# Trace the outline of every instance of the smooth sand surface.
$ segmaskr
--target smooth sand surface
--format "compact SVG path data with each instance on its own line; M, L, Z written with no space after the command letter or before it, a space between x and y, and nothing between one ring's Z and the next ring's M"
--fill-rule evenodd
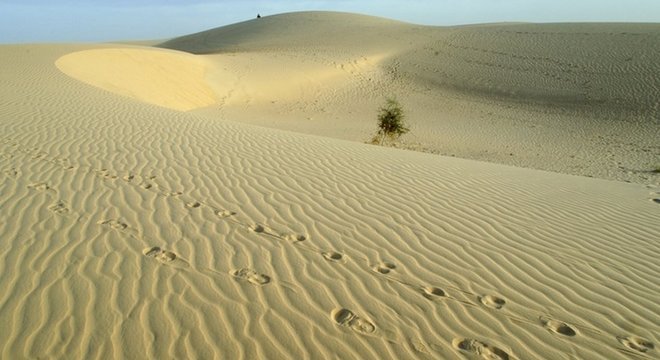
M534 143L542 154L521 165L540 168L541 160L576 151L581 157L557 160L568 173L572 164L603 164L591 131L609 132L613 144L631 141L634 145L602 145L636 166L657 158L657 141L650 144L651 154L635 150L653 139L645 130L658 131L657 109L647 91L658 84L654 78L620 93L637 101L630 111L609 102L595 106L552 100L557 113L544 114L533 91L517 96L439 86L416 89L420 76L390 69L414 69L401 54L419 49L414 34L419 32L431 42L474 28L428 28L345 14L286 14L300 49L294 49L282 33L265 31L269 18L237 25L236 35L191 43L189 52L211 43L213 50L203 56L124 45L0 45L0 333L0 358L388 359L651 359L659 357L660 335L660 242L660 188L654 173L630 175L632 184L370 145L351 139L354 129L367 138L383 94L371 88L393 84L412 91L398 96L408 104L432 98L425 106L408 106L414 136L431 139L434 134L455 134L449 146L469 148L478 143L497 147L517 137L526 140L533 122L540 136ZM327 19L336 31L310 45L300 27ZM365 42L365 53L335 51L335 64L327 62L334 46L377 38L381 33L385 45ZM561 133L572 126L582 129L582 143ZM633 60L640 73L657 65L657 61ZM249 118L296 132L244 124ZM109 72L133 74L134 78L117 82ZM423 117L443 106L439 121ZM618 121L592 114L628 114ZM486 109L494 110L492 116L475 116ZM657 26L644 30L657 37ZM176 94L187 85L185 98ZM211 98L218 102L200 109ZM510 142L516 150L528 146ZM242 52L242 43L255 48ZM395 47L403 40L410 48Z
M107 49L95 49L71 53L59 58L56 62L57 68L74 78L109 91L134 98L145 102L177 110L185 111L208 106L216 103L215 94L205 79L206 69L203 59L186 53L169 51L122 48L118 49L111 48Z

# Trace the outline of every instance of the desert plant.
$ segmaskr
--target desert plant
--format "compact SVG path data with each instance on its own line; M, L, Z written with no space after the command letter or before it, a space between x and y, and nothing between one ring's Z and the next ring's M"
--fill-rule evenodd
M378 116L378 130L372 141L374 143L382 144L385 138L388 138L392 141L398 138L409 131L404 121L403 109L397 100L393 98L388 98L385 105L380 108Z

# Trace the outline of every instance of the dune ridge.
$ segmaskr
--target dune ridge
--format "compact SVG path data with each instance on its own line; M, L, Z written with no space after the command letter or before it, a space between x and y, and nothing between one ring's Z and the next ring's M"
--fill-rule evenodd
M188 111L142 101L86 84L60 71L57 60L75 53L84 64L90 51L119 48L115 45L57 45L0 46L0 267L0 358L317 358L526 359L561 358L651 359L658 356L660 325L658 250L660 195L659 185L617 182L382 147L224 120L211 108ZM328 83L353 89L355 76L372 76L375 82L386 78L385 58L365 54L366 60L340 51L330 72L323 56L311 58L278 52L272 63L284 66L292 58L307 70L328 74ZM257 104L241 104L241 100L270 102L266 93L257 98L246 83L243 95L226 94L248 76L237 61L253 55L258 66L264 54L238 54L221 69L216 54L203 59L211 64L204 80L224 102L223 117L246 105L255 116ZM294 87L282 92L280 102L297 98L297 89L314 83L300 76ZM153 49L126 47L138 60ZM317 93L332 99L319 84ZM226 89L213 79L226 79Z

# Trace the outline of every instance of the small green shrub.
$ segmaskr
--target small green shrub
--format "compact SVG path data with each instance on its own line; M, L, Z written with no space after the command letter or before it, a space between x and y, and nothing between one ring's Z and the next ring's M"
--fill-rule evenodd
M380 108L378 116L378 130L372 141L372 143L382 144L386 137L391 141L398 139L402 135L409 131L404 121L404 114L401 106L395 98L388 98L385 105Z

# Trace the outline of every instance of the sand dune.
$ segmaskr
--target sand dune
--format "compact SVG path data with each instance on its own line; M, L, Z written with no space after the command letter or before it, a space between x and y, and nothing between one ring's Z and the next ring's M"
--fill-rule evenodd
M653 60L660 49L660 27L656 24L513 24L467 26L450 28L417 26L374 17L337 13L288 13L249 21L166 41L158 46L197 54L281 52L294 51L301 57L323 56L325 60L336 59L340 54L361 55L386 54L382 65L395 76L402 76L417 87L426 86L461 90L477 96L511 98L520 104L531 101L546 104L584 106L594 105L611 107L648 115L651 121L660 119L660 104L655 94L660 90L660 62Z
M410 89L424 81L403 70L412 68L401 61L395 77L392 60L416 48L372 48L362 54L357 45L344 52L299 51L274 49L195 55L122 45L0 45L0 273L0 358L207 358L511 359L657 359L660 344L659 267L656 254L660 251L660 188L657 183L631 184L389 148L233 122L233 115L273 117L273 126L340 137L343 124L367 128L382 94L373 89L384 85ZM482 95L479 90L434 84L432 90L402 95L403 100L427 100L426 106L409 110L411 118L437 109L431 99L455 108L442 117L457 116L449 125L436 124L435 135L456 126L475 133L468 139L484 139L466 104L485 110L502 108L490 118L492 138L500 142L526 133L508 132L524 114L541 114L534 121L550 134L539 147L547 150L578 111L545 117L534 105L507 103L502 94ZM366 18L361 24L373 23L373 30L455 32ZM637 130L658 128L637 118L616 140L650 141L650 135ZM101 66L110 60L133 78L115 82ZM569 152L584 145L582 164L600 156L589 146L564 140ZM269 42L246 33L231 46ZM342 103L345 119L329 122ZM333 22L362 19L334 13ZM577 125L587 133L595 123L588 119ZM184 112L213 99L219 100L207 108ZM268 83L268 66L279 70ZM250 24L241 24L236 33L246 32ZM522 79L511 79L510 88L520 85ZM638 97L640 110L648 98ZM326 16L313 13L316 23ZM376 37L363 27L362 35Z
M660 50L660 27L656 24L506 24L443 28L419 26L370 17L335 13L293 13L263 18L170 40L159 46L204 55L220 70L211 71L210 83L224 84L228 77L240 84L218 94L224 101L205 110L204 114L263 126L363 142L369 140L375 129L375 113L386 97L396 96L406 108L412 131L399 146L411 149L565 173L641 183L659 183L660 177L652 173L660 155L657 139L660 135L660 101L656 95L660 90L660 64L656 55ZM310 73L310 67L313 74L343 72L345 81L302 87L295 98L282 96L281 91L287 91L284 80Z
M300 50L306 53L312 50L327 49L337 52L354 51L357 44L363 49L360 53L372 50L398 46L407 39L408 35L424 27L409 24L382 18L346 13L324 12L302 12L270 16L218 28L169 40L158 46L198 54L207 54L233 52ZM378 36L378 42L373 40Z

